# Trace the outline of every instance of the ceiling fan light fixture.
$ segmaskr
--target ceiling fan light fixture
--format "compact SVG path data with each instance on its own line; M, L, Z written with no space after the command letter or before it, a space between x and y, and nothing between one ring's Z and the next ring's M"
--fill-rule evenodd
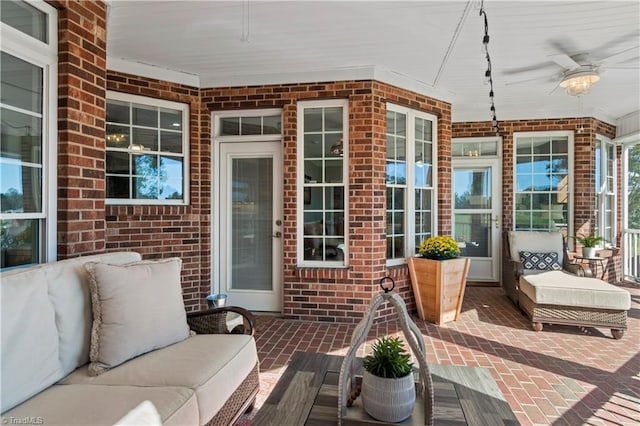
M564 77L560 85L560 87L564 88L569 95L574 96L582 95L588 93L593 85L601 78L595 69L589 68L590 69L573 71L565 73Z

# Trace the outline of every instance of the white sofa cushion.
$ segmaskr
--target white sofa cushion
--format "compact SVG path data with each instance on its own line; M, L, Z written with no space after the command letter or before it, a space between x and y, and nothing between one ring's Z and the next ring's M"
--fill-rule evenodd
M178 257L155 261L141 261L123 265L92 262L85 263L89 276L94 321L92 329L89 374L97 375L136 356L183 340L189 336L189 328L187 324L180 280L181 261Z
M76 426L97 426L101 425L110 426L117 422L124 415L145 400L151 401L157 408L161 418L162 424L166 426L173 425L179 426L194 425L199 422L197 403L193 390L182 387L168 387L108 386L78 385L55 385L46 390L8 412L3 414L4 419L20 419L27 418L42 419L44 425Z
M60 356L64 375L68 374L78 367L84 365L89 362L89 354L92 319L91 305L87 270L82 266L87 262L129 263L140 260L141 256L135 252L113 252L103 254L80 257L51 263L40 266L45 273L48 284L49 296L54 307L59 338Z
M54 308L49 299L46 278L42 268L19 269L1 273L1 316L1 407L2 413L13 407L53 384L64 376L59 357L58 333L56 328Z
M96 377L88 376L87 367L82 367L64 379L61 383L68 384L125 385L134 383L140 386L184 386L194 390L197 397L201 425L209 421L220 409L234 391L246 378L258 361L254 337L246 335L197 335L158 351L151 352L129 361Z
M562 266L564 257L563 248L563 235L558 232L524 231L510 231L508 235L511 260L516 262L520 262L520 251L539 252L555 252L558 256L558 263Z
M630 295L628 291L595 278L578 277L561 271L549 271L536 274L521 276L519 281L520 289L530 299L538 304L548 304L602 309L625 310L630 309Z

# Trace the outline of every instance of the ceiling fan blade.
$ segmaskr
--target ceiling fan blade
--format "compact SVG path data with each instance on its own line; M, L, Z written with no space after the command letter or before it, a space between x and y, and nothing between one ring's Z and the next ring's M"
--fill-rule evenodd
M550 59L562 67L567 70L572 70L580 67L580 64L576 62L570 57L566 54L558 54L549 56Z
M542 70L548 68L554 64L551 62L546 62L538 64L527 66L512 68L506 69L501 71L501 75L509 75L526 73L530 73L535 71Z
M526 79L514 81L507 82L506 81L505 86L509 86L523 84L531 82L540 81L547 81L551 80L552 77L548 76L537 77Z
M566 54L568 56L572 55L578 51L578 47L572 39L565 37L558 39L559 38L548 40L548 44L557 52Z
M622 51L607 57L600 60L601 63L604 64L610 63L611 64L622 63L632 59L640 57L640 46L634 46L634 47L626 49Z

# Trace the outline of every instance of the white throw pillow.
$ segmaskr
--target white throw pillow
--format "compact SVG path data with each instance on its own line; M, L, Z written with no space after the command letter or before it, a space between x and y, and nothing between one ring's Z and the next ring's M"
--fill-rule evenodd
M155 261L142 261L121 265L96 262L87 262L84 267L88 270L94 321L92 329L90 355L89 374L95 376L134 357L184 340L189 334L180 281L180 274L182 263L179 257Z

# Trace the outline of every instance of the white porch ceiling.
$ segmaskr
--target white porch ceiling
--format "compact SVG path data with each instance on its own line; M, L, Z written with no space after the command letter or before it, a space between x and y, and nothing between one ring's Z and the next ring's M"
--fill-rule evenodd
M107 53L109 69L176 81L203 87L214 87L374 78L451 102L454 122L490 120L488 86L483 84L487 64L481 49L484 24L479 14L480 1L365 1L349 2L327 1L133 1L111 0L109 4ZM565 53L570 55L585 54L578 61L586 60L599 66L601 79L583 99L582 116L594 116L613 124L617 119L640 109L640 1L487 1L483 3L489 19L490 51L493 68L496 112L499 120L571 117L580 115L579 101L558 87L563 70L549 56ZM611 62L602 61L615 54ZM243 30L248 39L242 42Z

